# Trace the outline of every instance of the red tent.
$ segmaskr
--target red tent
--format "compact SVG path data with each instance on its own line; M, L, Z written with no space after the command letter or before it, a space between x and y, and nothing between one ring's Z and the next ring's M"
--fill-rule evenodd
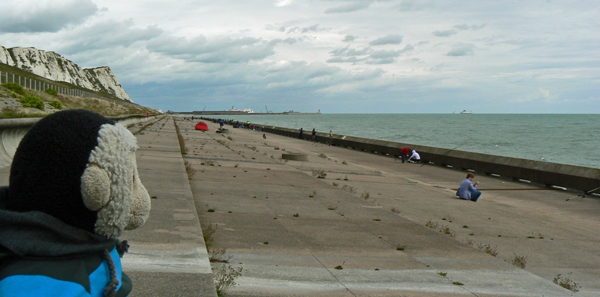
M206 123L202 122L199 122L195 127L196 130L199 130L208 131L208 127Z

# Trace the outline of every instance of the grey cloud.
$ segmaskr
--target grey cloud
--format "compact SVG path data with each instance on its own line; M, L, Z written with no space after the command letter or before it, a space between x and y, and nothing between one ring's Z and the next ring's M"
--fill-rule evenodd
M478 30L484 28L486 25L487 24L475 25L460 24L453 27L459 30L470 30L468 29L474 30Z
M375 80L385 74L381 69L367 70L354 73L344 71L337 67L322 63L316 63L294 62L274 73L265 71L273 65L265 64L242 65L238 64L219 65L219 67L211 67L205 64L187 63L185 71L192 75L182 79L171 80L163 83L157 88L155 84L133 84L127 90L133 98L144 98L139 101L147 107L151 102L153 107L165 110L200 110L206 105L206 110L221 110L230 106L249 107L257 110L262 109L266 103L269 109L275 111L281 111L296 109L308 111L320 109L327 110L333 110L331 106L340 104L330 100L332 96L341 100L348 97L348 85L352 86L351 90L359 92L370 92ZM173 102L173 97L180 98Z
M149 50L158 52L180 59L190 62L217 63L238 63L247 62L253 60L261 60L274 54L274 46L279 42L287 42L285 41L277 40L273 42L267 42L261 39L247 37L234 39L226 37L222 37L209 40L205 36L200 36L188 41L184 38L165 37L155 39L149 42L147 46Z
M467 45L460 45L455 47L447 53L447 56L460 56L473 55L474 53L473 48L474 50L474 45L470 44L465 44Z
M397 50L374 50L370 47L366 47L361 49L353 49L348 46L344 48L337 49L330 52L333 57L326 61L329 63L354 63L366 61L369 64L389 64L394 62L395 58L399 57L402 53L409 52L415 48L411 45L406 45L403 49Z
M304 33L311 32L315 32L320 31L319 26L317 23L316 25L315 25L308 27L302 28L301 32Z
M354 49L347 47L346 48L338 49L332 51L331 54L334 56L339 57L343 57L360 56L367 55L372 51L371 48L367 47L360 50Z
M368 8L371 5L372 1L368 1L362 2L363 1L358 1L353 3L342 5L324 10L326 14L341 13L345 13L352 12Z
M453 26L459 30L467 30L471 27L466 24L463 24L459 25Z
M346 35L344 39L343 38L343 42L350 42L354 41L357 37L358 36L350 35Z
M287 44L294 44L300 41L299 39L295 38L288 38L281 40L277 40L277 39L270 42L273 44L279 43L279 42Z
M328 63L355 63L366 60L367 59L363 58L360 59L354 56L352 57L345 58L339 57L335 57L331 58L326 61Z
M433 3L431 1L417 0L402 0L401 4L400 5L400 11L406 12L407 11L420 11L428 8L433 7Z
M132 21L119 22L113 21L106 21L87 27L80 27L68 33L66 38L67 42L63 42L59 47L63 48L62 53L66 54L99 49L109 49L117 47L121 47L126 48L136 42L141 41L151 40L160 36L163 31L156 26L150 26L146 28L135 28Z
M310 64L303 68L306 74L305 77L306 78L310 79L318 77L334 75L336 73L340 71L338 68L330 67L326 65L322 64L314 63L315 64Z
M370 42L370 45L375 46L379 45L394 44L400 44L402 41L403 37L397 34L389 34L391 35L384 36Z
M395 51L393 50L389 50L373 51L370 55L370 60L366 62L368 63L366 64L390 64L396 61L396 58L400 56L400 54L409 51L413 50L415 48L411 45L407 45L404 49Z
M0 4L0 32L16 33L29 32L56 32L67 26L81 23L99 11L98 7L90 0L72 0L68 1L42 1L35 4L9 1L2 1L5 3Z
M389 57L388 58L376 59L367 61L366 63L369 64L391 64L395 62L395 58Z
M402 53L414 50L414 46L413 46L409 44L407 45L401 50L398 52Z
M433 32L433 35L440 37L446 37L457 34L458 32L455 30L446 30L444 31L437 31Z
M285 26L266 25L265 24L265 29L270 31L274 31L285 32L287 30Z
M315 32L324 31L325 29L319 27L319 24L318 24L307 27L298 27L298 26L287 29L287 33L304 33ZM283 27L281 28L285 30L285 27Z
M370 55L371 58L376 59L383 59L399 57L400 55L399 51L393 51L384 50L380 51L373 51Z

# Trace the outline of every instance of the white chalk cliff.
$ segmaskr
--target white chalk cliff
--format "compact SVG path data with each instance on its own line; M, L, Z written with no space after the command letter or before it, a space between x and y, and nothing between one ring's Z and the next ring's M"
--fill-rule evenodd
M48 52L32 48L20 48L22 47L6 48L0 45L0 62L8 65L13 66L51 80L65 82L88 89L101 92L105 92L127 101L133 102L108 66L85 69L80 68L78 65L54 52Z

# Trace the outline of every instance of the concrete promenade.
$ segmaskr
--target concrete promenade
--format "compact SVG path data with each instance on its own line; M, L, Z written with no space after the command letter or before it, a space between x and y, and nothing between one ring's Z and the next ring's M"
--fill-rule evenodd
M194 131L196 121L176 120L188 151L182 158L172 117L166 117L138 132L138 169L143 183L153 198L150 218L142 228L126 232L121 238L130 241L131 250L123 259L124 270L134 282L133 296L216 296L212 272L224 265L243 268L242 276L236 279L238 285L227 290L227 296L587 296L600 296L600 255L598 251L600 240L600 198L576 198L574 193L551 190L540 190L529 185L477 175L483 195L477 203L455 199L454 191L467 173L428 165L404 164L392 158L270 134L263 140L262 132L229 128L229 134L215 133L218 125L208 122L209 132ZM205 228L216 227L211 250L226 249L225 257L229 263L213 263L212 271L200 224ZM552 283L558 273L577 284L580 291L575 293ZM306 154L309 161L284 161L280 156L291 152ZM9 167L0 170L0 183L8 184ZM525 269L516 267L512 261L525 256ZM193 172L189 181L184 162L188 162ZM136 133L142 126L135 126L130 129ZM313 176L324 173L324 179Z
M173 119L169 117L164 117L140 131L143 125L138 125L130 128L136 135L138 142L137 160L140 177L151 197L152 208L150 216L145 225L138 229L127 232L120 237L129 241L132 247L123 259L123 269L131 277L134 284L134 291L128 296L185 296L216 297L210 265L193 199L184 165Z
M178 124L189 152L183 157L195 171L190 182L201 222L218 226L213 249L226 248L230 265L244 268L243 276L235 280L239 285L227 291L229 296L600 296L600 256L597 251L600 237L599 198L571 199L577 194L553 190L540 190L527 184L507 181L487 176L478 176L483 194L478 203L455 199L455 189L467 173L428 165L404 164L392 158L270 134L263 140L261 132L229 128L230 134L215 133L217 125L209 122L210 132L193 131L196 122L179 120ZM558 273L577 284L579 292L575 293L552 283ZM308 161L283 161L281 155L289 152L307 154ZM522 257L526 260L524 269L511 264ZM313 176L321 172L327 173L324 180Z

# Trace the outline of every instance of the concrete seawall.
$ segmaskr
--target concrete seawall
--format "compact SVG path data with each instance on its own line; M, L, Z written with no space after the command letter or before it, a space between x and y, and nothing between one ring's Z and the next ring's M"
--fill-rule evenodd
M546 187L561 188L579 192L597 192L600 187L600 169L594 168L546 162L463 151L404 143L372 139L343 135L334 134L332 140L327 133L317 132L315 141L323 143L330 143L336 146L395 157L400 156L400 151L404 146L415 150L420 154L422 162L435 165L473 172L506 179L521 181L542 185ZM259 127L265 132L296 138L300 136L299 130L287 128L270 126L254 123L250 124ZM311 138L310 131L304 131L303 138L307 140Z
M14 119L4 119L0 120L0 168L10 166L15 152L22 138L33 125L38 122L41 118L18 118ZM117 122L126 127L129 127L135 124L144 122L149 119L143 115L124 115L120 116L108 117L108 118Z

